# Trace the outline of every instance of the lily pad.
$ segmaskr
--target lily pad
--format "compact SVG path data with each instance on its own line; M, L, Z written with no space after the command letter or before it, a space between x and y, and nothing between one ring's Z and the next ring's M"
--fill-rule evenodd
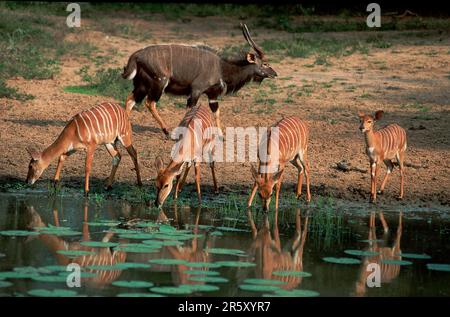
M278 290L274 292L274 295L284 297L315 297L320 295L318 292L310 290L296 289L292 289L294 290Z
M28 291L29 295L41 297L72 297L77 295L77 292L72 290L62 289L55 289L51 290L43 289L35 289L33 290Z
M126 269L137 269L141 268L144 269L149 268L152 266L146 263L132 262L124 262L122 263L115 264L115 267L121 270Z
M50 266L45 266L40 268L49 271L50 273L53 272L63 272L67 271L67 267L62 265L48 265Z
M384 259L386 260L382 260L383 265L384 264L393 265L411 265L412 263L412 262L405 260L394 260Z
M286 284L286 282L278 280L270 279L264 279L252 278L248 278L243 280L243 283L247 284L262 285L279 285Z
M76 257L90 255L95 255L95 252L82 250L58 250L57 253L60 254L70 257Z
M159 248L163 246L164 244L164 242L157 240L145 240L141 242L145 245L151 246L157 248Z
M66 282L67 278L67 276L61 275L36 275L38 276L33 276L32 279L36 281L47 282L51 283L52 282L61 283Z
M141 228L157 228L160 226L157 223L153 222L139 222L138 224L137 222L135 226Z
M139 281L134 280L130 281L116 281L112 282L112 285L120 287L133 288L148 288L153 286L154 284L151 282L143 281Z
M220 273L216 271L206 270L186 270L182 272L189 275L200 275L215 276L220 275Z
M4 231L0 231L0 235L9 236L35 236L40 234L40 233L35 231L17 230L2 230Z
M4 288L9 287L13 285L11 282L5 281L1 281L0 279L0 288Z
M352 258L344 257L337 258L335 257L325 257L322 259L326 262L338 264L350 264L348 265L355 264L360 264L361 262L360 260Z
M428 265L427 263L427 267L430 271L431 270L437 271L450 272L450 264L443 264L429 263Z
M119 234L119 237L125 239L139 239L143 240L148 239L153 239L155 236L155 234L143 233L126 233L124 234Z
M128 253L152 253L159 252L158 248L142 244L135 244L131 245L121 245L114 248L115 251L122 251Z
M177 231L175 227L170 226L170 225L163 224L159 226L159 231L162 232L172 232Z
M24 279L31 278L38 275L40 273L34 272L23 272L11 271L7 271L5 272L0 272L0 280L5 279Z
M216 227L217 230L228 232L246 232L247 230L231 227L226 227L222 226L220 227Z
M98 276L98 274L91 272L80 272L80 278L94 278ZM57 275L68 277L68 275L74 273L72 272L61 272Z
M183 265L187 263L187 261L178 259L152 259L148 261L149 263L163 265Z
M312 274L307 272L301 271L274 271L272 274L276 276L287 277L287 276L302 277L308 277L312 276Z
M243 285L239 285L239 288L246 291L262 292L271 291L275 291L280 290L280 287L272 285L266 285L248 284L241 284Z
M241 261L218 261L217 264L224 267L252 267L256 266L256 264L251 262Z
M91 247L106 248L110 248L118 246L118 243L111 242L93 241L84 241L80 243L81 245Z
M140 297L138 298L145 297L164 297L164 296L160 294L150 293L121 293L117 294L117 297Z
M216 276L191 276L193 277L189 277L188 280L192 281L210 283L227 283L229 280L225 278Z
M401 253L397 255L400 256L404 258L419 259L431 259L431 256L427 255L428 254L424 254L406 253Z
M178 287L185 288L192 290L192 292L212 292L220 290L220 288L219 287L215 285L203 284L183 284Z
M99 221L97 222L88 222L86 223L90 226L98 226L115 227L117 226L121 223L117 221Z
M345 250L344 253L355 256L365 256L370 257L379 255L379 253L377 252L362 250Z
M217 230L212 232L209 234L212 236L223 236L223 232Z
M237 249L216 248L209 248L211 249L206 249L206 251L212 254L232 255L243 256L241 255L246 255L244 251Z
M182 295L191 294L193 291L193 289L185 287L154 287L149 289L152 290L150 291L157 293L165 294L170 295Z
M200 268L198 267L211 268L217 268L221 266L221 265L216 262L217 263L211 262L186 262L185 265L189 267Z

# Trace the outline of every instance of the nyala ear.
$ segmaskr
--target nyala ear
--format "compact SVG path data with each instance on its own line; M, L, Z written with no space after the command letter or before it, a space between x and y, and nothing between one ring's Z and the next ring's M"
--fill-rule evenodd
M251 53L247 53L247 61L250 63L256 63L256 58L255 54Z
M162 170L164 165L164 163L161 157L158 156L155 160L154 164L155 168L157 171L158 172Z
M363 118L365 115L363 112L359 111L358 110L358 114L359 118Z
M384 111L380 110L376 112L374 116L375 120L380 120L382 117L384 113Z
M30 148L26 148L27 151L32 159L37 161L38 160L41 158L41 153L37 151L34 149Z

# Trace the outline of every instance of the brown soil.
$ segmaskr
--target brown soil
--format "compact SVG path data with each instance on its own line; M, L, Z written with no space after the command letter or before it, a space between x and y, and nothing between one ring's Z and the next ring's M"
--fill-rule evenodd
M312 195L327 195L354 201L367 201L369 190L368 160L365 154L363 136L358 130L358 110L372 112L382 108L386 114L380 125L396 122L406 129L408 136L406 194L403 204L446 205L450 204L450 169L448 157L450 150L449 132L450 80L449 37L430 31L426 36L416 37L411 31L409 36L388 32L383 35L394 45L386 49L374 49L367 55L357 53L339 58L329 58L330 66L311 65L316 58L286 58L272 63L280 77L271 81L280 89L267 97L277 99L273 112L263 110L273 106L255 105L255 95L261 87L250 85L244 88L235 96L225 97L221 104L222 121L225 126L269 126L284 116L294 114L308 121L311 132L309 154L311 167ZM19 78L8 80L9 85L34 96L34 100L23 102L0 98L0 139L3 153L0 157L0 178L4 183L9 179L25 179L29 160L25 147L32 146L43 149L57 137L64 125L73 115L102 101L114 101L107 97L67 93L62 90L64 86L81 84L81 78L75 72L90 61L85 58L76 59L68 55L63 58L60 73L52 80L26 80ZM105 55L109 49L116 49L120 54L106 66L123 67L132 52L149 44L161 42L190 43L204 42L216 47L243 43L236 21L222 18L193 18L189 24L179 24L158 19L147 21L121 18L119 23L138 23L151 31L152 39L145 42L107 35L89 28L89 20L78 33L71 34L69 40L83 39L91 42L104 51L95 54ZM138 150L145 185L151 184L155 176L153 161L158 154L168 159L172 142L165 139L148 111L132 111L135 146ZM218 163L217 167L219 180L224 189L237 188L247 193L251 185L250 163ZM80 152L70 157L63 170L63 178L82 179L84 172L84 153ZM110 172L111 159L102 146L95 155L92 177L104 180ZM399 174L396 170L387 186L386 192L379 200L386 204L397 203L395 199L399 190ZM136 182L131 161L124 150L124 156L117 174L117 181ZM185 111L174 105L168 105L159 110L172 129L181 119ZM292 190L296 179L294 167L288 166L283 190ZM287 33L257 29L257 41L267 37L287 37ZM41 177L40 186L54 175L56 160ZM347 172L337 170L335 164L343 160L348 161L353 169ZM294 95L306 84L313 84L311 94ZM362 32L326 34L335 37L362 36ZM209 169L202 168L204 183L211 184ZM291 102L283 102L290 90L293 94ZM410 104L419 104L426 108L425 112ZM322 36L318 33L304 34L312 38ZM286 87L293 84L297 86L292 89ZM232 29L236 36L229 36ZM191 174L187 182L193 182Z

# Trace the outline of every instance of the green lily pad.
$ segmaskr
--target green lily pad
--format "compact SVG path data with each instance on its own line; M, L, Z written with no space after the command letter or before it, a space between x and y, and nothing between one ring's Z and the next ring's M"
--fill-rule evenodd
M91 255L95 255L95 252L82 250L57 250L57 253L60 254L70 257L75 257Z
M45 266L40 268L49 271L49 273L54 272L63 272L67 271L67 267L62 265L48 265L50 266Z
M404 258L419 259L431 259L431 256L427 255L428 254L424 254L406 253L401 253L397 255L400 256Z
M82 233L77 231L71 230L67 230L66 228L60 229L56 229L59 227L55 227L51 229L50 228L46 228L38 231L42 234L58 236L73 236L82 235Z
M153 239L155 236L155 234L143 233L126 233L124 234L119 234L119 237L125 239L139 239L143 240L148 239Z
M394 265L411 265L412 263L412 262L404 260L390 260L386 259L381 261L383 264Z
M84 246L91 247L106 248L110 248L118 246L118 243L111 242L93 241L84 241L80 243L80 244Z
M219 287L215 285L203 284L183 284L178 287L182 288L186 288L189 289L193 292L212 292L220 290L220 288Z
M62 289L55 289L51 290L43 289L35 289L33 290L28 291L29 295L41 297L72 297L77 295L77 292L72 290Z
M217 230L212 232L209 234L212 236L223 236L223 232Z
M148 261L149 263L163 265L183 265L187 263L188 262L184 260L174 259L152 259Z
M86 269L97 271L114 271L123 270L123 268L121 268L116 265L89 265L91 266L86 266Z
M343 257L339 258L333 257L325 257L322 259L326 262L338 264L350 264L348 265L355 264L360 264L361 262L360 260L352 258Z
M159 231L162 232L172 232L177 231L175 227L169 225L163 224L159 226Z
M61 283L66 282L67 278L67 276L61 275L36 275L38 276L33 276L32 279L36 281L47 282L51 283L54 282L59 282Z
M194 234L189 233L187 234L172 234L160 233L156 233L154 236L154 238L164 240L171 240L186 241L191 240L195 238L200 238L204 235Z
M344 253L355 256L365 256L370 257L380 255L378 254L380 253L371 251L357 250L345 250Z
M227 283L229 280L225 278L216 276L191 276L193 277L189 277L188 280L192 281L210 283Z
M114 248L115 251L122 251L128 253L152 253L159 252L158 248L142 244L135 244L131 245L121 245Z
M5 272L0 272L0 280L5 279L24 279L31 278L39 274L40 273L34 272L23 272L11 271L7 271Z
M0 235L9 236L35 236L40 234L40 233L35 231L17 230L2 230L4 231L0 231Z
M278 280L270 279L264 279L252 278L248 278L243 280L243 283L247 284L262 285L279 285L286 284L286 282Z
M145 245L146 245L159 248L163 246L164 244L164 242L163 241L155 240L145 240L141 242Z
M239 285L239 288L246 291L262 292L271 291L275 291L280 290L280 287L272 285L266 285L248 284L241 284L243 285Z
M128 269L138 269L142 268L143 269L149 268L152 266L146 263L132 262L124 262L122 263L115 264L115 267L121 270Z
M144 222L139 222L135 224L136 227L143 228L157 228L160 226L157 223L153 222L146 222L142 221Z
M162 241L161 241L163 246L180 246L184 244L183 241L173 240L164 240ZM145 241L142 242L145 243Z
M80 272L80 278L94 278L98 276L98 274L91 272ZM73 273L74 272L61 272L57 275L63 276L67 278L69 275Z
M138 281L135 280L131 281L116 281L112 282L112 285L120 287L133 288L148 288L153 286L154 285L152 282L142 281Z
M218 261L217 264L224 267L252 267L256 266L256 264L251 262L241 261Z
M152 287L154 288L150 288L150 291L157 293L165 294L170 295L183 295L190 294L194 291L190 288L184 287Z
M91 226L95 227L98 226L115 227L119 225L121 223L117 221L99 221L97 222L87 222L88 225Z
M152 293L120 293L115 296L120 297L140 297L138 298L147 297L164 297L163 295Z
M430 271L431 270L437 271L450 272L450 264L443 264L429 263L428 265L427 263L427 267Z
M219 227L216 227L217 230L228 232L246 232L247 230L231 227L228 227L223 226Z
M0 288L4 288L9 287L13 285L11 282L5 281L1 281L0 279Z
M186 270L182 272L189 275L202 275L215 276L220 275L220 273L216 271L206 270Z
M209 262L186 262L185 265L189 267L200 268L198 267L211 268L217 268L221 266L221 265L216 262L217 263Z
M206 251L212 254L232 255L243 256L241 255L246 255L244 251L237 249L216 248L209 248L211 249L206 249Z
M282 290L282 289L274 292L275 297L276 296L287 297L315 297L320 295L318 292L310 290L297 289L289 290Z
M308 277L312 276L312 274L307 272L301 271L274 271L272 274L276 276L286 277L287 276L304 277Z

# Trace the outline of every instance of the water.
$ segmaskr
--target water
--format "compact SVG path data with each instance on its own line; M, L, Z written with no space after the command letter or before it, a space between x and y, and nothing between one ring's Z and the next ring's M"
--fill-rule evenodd
M212 210L175 207L161 211L121 201L88 202L67 197L50 198L36 195L0 195L0 272L16 272L12 273L0 273L0 296L54 295L113 296L171 295L166 292L175 291L181 296L259 296L263 295L330 296L450 296L450 272L430 270L426 265L431 263L450 264L450 218L448 214L429 211L374 210L369 212L327 206L308 210L284 210L266 217L263 213L240 211L219 212ZM71 263L80 264L82 273L81 287L68 288L66 266ZM360 259L358 264L337 264L324 261L327 257ZM371 275L373 265L381 280L381 287L369 287L366 280L377 281ZM21 236L7 236L9 230L29 230L40 234ZM106 247L94 247L85 241L102 241ZM66 290L70 293L43 293L42 290ZM426 257L422 259L399 256L403 253ZM172 265L158 263L156 259L171 259ZM370 251L357 256L350 250ZM118 281L138 281L138 284L122 284Z

